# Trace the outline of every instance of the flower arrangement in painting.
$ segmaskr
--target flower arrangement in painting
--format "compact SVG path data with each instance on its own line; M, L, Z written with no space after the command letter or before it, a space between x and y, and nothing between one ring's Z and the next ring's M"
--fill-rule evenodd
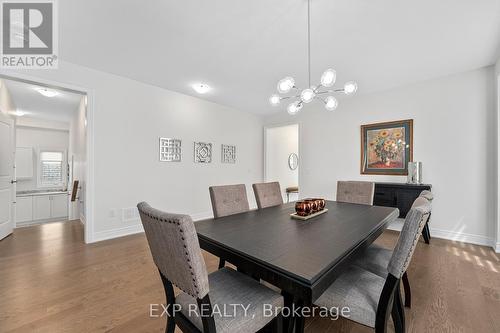
M407 175L408 171L408 163L413 159L413 119L371 124L361 126L361 174Z
M395 129L385 129L381 130L375 135L373 140L369 144L372 151L376 154L380 161L388 166L392 161L400 159L403 152L405 148L405 144L402 129L399 128Z

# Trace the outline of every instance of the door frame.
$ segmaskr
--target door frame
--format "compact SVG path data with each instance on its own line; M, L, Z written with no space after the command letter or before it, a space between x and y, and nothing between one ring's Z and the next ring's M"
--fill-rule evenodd
M10 208L10 221L13 230L15 227L15 221L16 217L15 204L14 204L16 196L16 183L15 154L16 139L15 132L15 120L2 110L0 110L0 117L4 118L9 124L11 128L10 133L11 147L12 167L11 173L8 182L11 182L10 191L10 199L11 203ZM7 238L11 233L6 235ZM0 121L4 122L1 118Z
M262 181L265 182L267 179L267 131L273 128L284 127L293 125L297 125L298 129L298 145L299 167L298 177L299 195L300 199L300 187L301 187L300 183L302 176L303 169L301 166L301 157L302 145L301 140L302 134L301 123L298 121L289 121L287 122L281 122L269 124L265 125L263 129L263 177Z
M44 86L48 88L55 89L81 94L87 96L87 102L86 151L86 166L85 170L86 178L85 203L85 215L84 228L84 241L88 244L94 242L95 202L95 146L94 148L95 135L94 131L95 125L94 121L95 99L95 91L91 88L78 86L64 82L56 81L18 73L9 73L8 75L0 73L0 78Z

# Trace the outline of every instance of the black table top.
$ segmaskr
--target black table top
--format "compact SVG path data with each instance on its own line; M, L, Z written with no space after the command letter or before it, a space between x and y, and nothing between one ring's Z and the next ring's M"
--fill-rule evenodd
M306 221L291 219L290 214L294 212L294 203L238 214L221 218L204 220L195 223L196 228L199 238L218 244L240 255L269 266L308 285L312 285L327 271L338 263L364 240L397 217L399 213L397 208L352 204L327 201L328 212Z

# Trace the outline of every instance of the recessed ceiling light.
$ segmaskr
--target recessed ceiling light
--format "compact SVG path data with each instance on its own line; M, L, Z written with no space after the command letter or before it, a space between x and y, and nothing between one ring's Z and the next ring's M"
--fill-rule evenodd
M193 84L192 87L197 93L204 94L211 90L211 88L209 85L202 83L196 83L198 84Z
M36 92L37 91L44 96L49 97L54 97L60 94L56 91L51 89L43 88L35 88Z
M26 113L22 111L18 110L11 112L11 114L15 115L13 116L21 117L25 115Z

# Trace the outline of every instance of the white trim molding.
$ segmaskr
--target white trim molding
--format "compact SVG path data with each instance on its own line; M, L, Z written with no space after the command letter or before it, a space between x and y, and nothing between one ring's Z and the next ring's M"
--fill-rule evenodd
M488 246L493 248L497 253L500 253L500 242L495 244L495 240L491 238L480 235L444 230L430 227L431 239L431 243L433 238L439 238L454 241L467 243L484 246ZM404 219L398 218L388 226L388 230L401 231L404 223ZM430 226L433 224L431 222Z
M93 242L97 242L112 239L131 235L144 232L143 226L140 223L129 226L110 230L100 231L95 232L94 235Z
M432 228L430 228L431 237L440 238L449 240L473 244L478 245L487 246L495 248L495 244L494 239L485 236L459 232L450 231Z
M127 236L144 232L144 230L140 220L136 220L137 223L129 226L108 230L95 232L94 235L93 242L98 242L111 239ZM190 215L194 222L206 219L213 218L213 212L202 212L200 213L196 213Z

